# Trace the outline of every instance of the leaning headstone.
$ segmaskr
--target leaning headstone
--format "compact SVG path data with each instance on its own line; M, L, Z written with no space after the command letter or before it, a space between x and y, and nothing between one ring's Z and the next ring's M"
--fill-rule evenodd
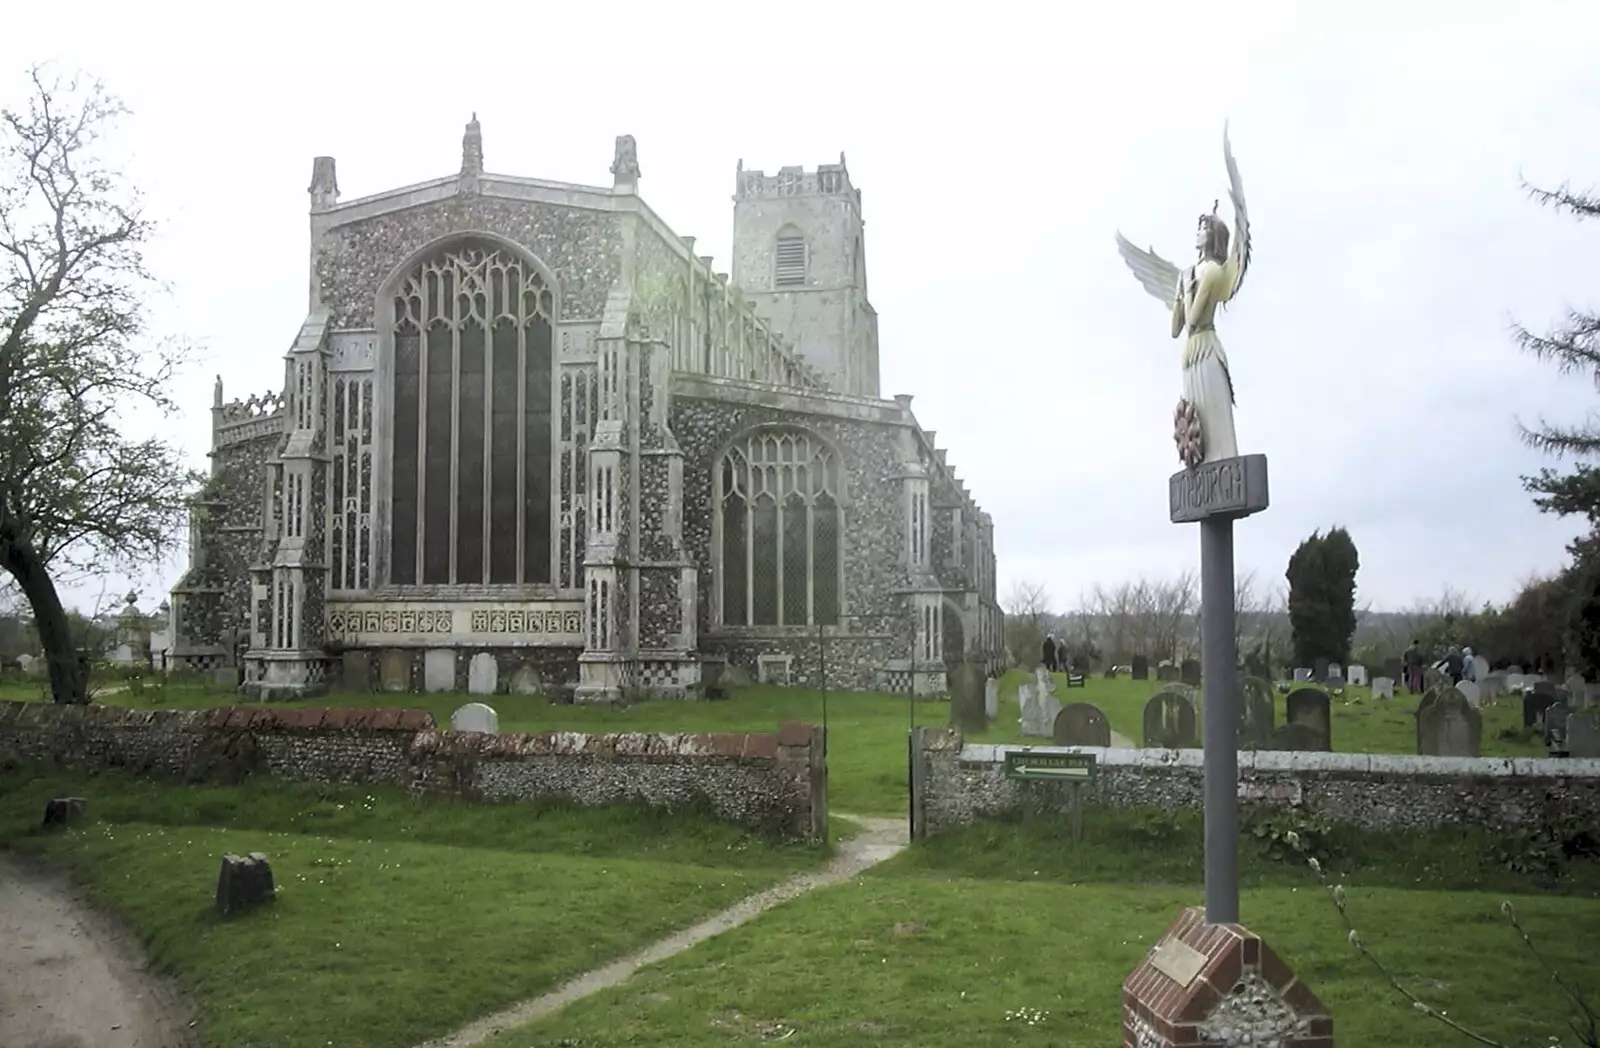
M1457 757L1476 757L1480 755L1482 726L1481 716L1464 695L1447 693L1418 715L1418 752L1423 755Z
M1180 674L1179 667L1169 661L1163 661L1157 665L1157 680L1164 682L1175 682L1179 680Z
M1531 728L1541 723L1546 712L1555 700L1553 694L1547 694L1536 692L1525 692L1522 697L1522 718L1524 728Z
M495 694L498 683L498 665L493 655L487 652L479 652L469 660L467 689L470 694Z
M1177 749L1196 748L1196 709L1190 691L1178 687L1167 687L1158 690L1146 703L1143 714L1143 747L1148 748Z
M379 679L382 690L386 692L407 692L411 687L412 657L409 651L391 648L382 650L379 659Z
M984 691L984 705L986 718L992 722L998 715L998 682L995 678L991 677L985 680Z
M984 676L982 666L972 662L967 662L955 667L949 675L950 701L950 722L953 727L966 734L981 732L987 727L983 687Z
M1367 668L1363 665L1352 665L1348 667L1347 676L1348 683L1352 686L1364 686L1368 684Z
M538 694L543 691L543 682L537 666L532 663L524 662L514 670L509 681L508 690L511 694L521 694L525 695Z
M1290 693L1286 700L1286 719L1288 723L1305 725L1317 733L1318 744L1315 748L1325 751L1331 751L1331 724L1330 699L1327 693L1317 688L1301 688Z
M471 702L460 707L451 715L451 730L458 732L475 732L493 734L498 733L498 719L496 711L488 705L477 702Z
M1188 658L1182 661L1180 668L1180 680L1185 684L1198 688L1202 683L1202 670L1200 660L1192 658Z
M1393 678L1387 677L1377 677L1372 679L1371 685L1373 698L1390 700L1394 699L1395 682Z
M216 904L223 917L275 899L275 883L267 855L257 852L245 857L229 854L223 856L216 889Z
M78 797L61 797L47 801L41 826L47 828L70 825L82 819L86 811L86 799Z
M1251 676L1244 676L1239 679L1242 704L1241 709L1240 745L1247 748L1261 748L1266 744L1274 727L1275 715L1275 705L1271 684L1262 678Z
M1475 708L1481 705L1481 696L1479 687L1474 681L1462 680L1455 685L1456 691L1462 695L1471 706Z
M1547 748L1552 754L1563 754L1567 752L1567 733L1571 712L1566 703L1561 701L1555 701L1544 712L1544 741Z
M1132 667L1131 674L1133 679L1138 680L1147 680L1149 677L1149 663L1147 658L1141 654L1132 658Z
M424 653L424 689L428 692L450 692L455 690L456 652L452 649L430 649Z
M1308 667L1298 667L1293 670L1293 680L1298 683L1305 683L1311 681L1314 670Z
M1571 714L1567 720L1567 753L1570 758L1600 758L1600 713L1587 712Z
M1053 725L1052 738L1056 745L1106 747L1111 746L1111 730L1105 714L1095 704L1075 702L1065 705L1059 712Z

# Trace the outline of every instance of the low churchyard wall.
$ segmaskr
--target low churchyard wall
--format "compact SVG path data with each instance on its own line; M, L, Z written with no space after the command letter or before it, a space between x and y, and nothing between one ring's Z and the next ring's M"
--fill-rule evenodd
M1600 759L1468 758L1262 750L1238 752L1241 807L1270 811L1301 810L1338 822L1381 831L1431 828L1455 824L1481 825L1496 830L1536 829L1578 814L1592 824L1600 823ZM981 819L1037 811L1070 811L1074 789L1080 789L1084 806L1201 810L1203 798L1203 752L1198 749L1177 750L965 744L959 731L926 725L915 730L914 834L921 839ZM1016 780L1006 777L1004 762L1007 750L1046 754L1093 753L1096 757L1095 780L1077 787L1061 782Z
M0 702L0 764L37 762L67 767L120 768L202 781L231 782L253 773L300 781L377 783L489 801L560 798L584 805L634 803L662 809L704 808L737 825L821 839L826 833L826 771L822 728L806 724L786 723L775 733L672 734L668 733L581 734L577 733L498 734L439 731L430 712L412 709L292 709L255 707L149 711L27 702Z

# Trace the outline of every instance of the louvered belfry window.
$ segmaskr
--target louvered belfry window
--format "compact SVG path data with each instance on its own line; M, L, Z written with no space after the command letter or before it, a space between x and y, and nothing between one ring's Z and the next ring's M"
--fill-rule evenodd
M779 288L790 287L803 287L806 283L806 247L803 237L792 235L780 235L777 240L775 276L775 286Z

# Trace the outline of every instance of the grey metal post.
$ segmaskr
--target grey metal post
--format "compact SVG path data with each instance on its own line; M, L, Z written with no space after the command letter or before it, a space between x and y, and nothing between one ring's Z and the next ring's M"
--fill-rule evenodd
M1224 516L1201 521L1201 632L1203 697L1205 905L1208 924L1239 923L1238 851L1237 752L1240 711L1236 662L1233 518Z
M1261 454L1207 462L1172 476L1169 482L1169 516L1173 523L1200 523L1201 532L1201 622L1204 737L1205 906L1208 924L1239 922L1238 854L1238 734L1240 719L1234 615L1233 521L1268 508L1267 459Z

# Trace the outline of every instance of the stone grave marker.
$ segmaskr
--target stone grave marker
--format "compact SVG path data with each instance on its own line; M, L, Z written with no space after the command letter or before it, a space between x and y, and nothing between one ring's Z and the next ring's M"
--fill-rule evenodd
M257 905L275 900L275 883L267 855L257 852L245 857L226 853L222 858L216 889L216 904L222 916L226 917Z
M1546 709L1544 715L1544 741L1547 748L1552 754L1567 753L1567 732L1571 711L1565 702L1556 700Z
M1286 721L1291 724L1303 724L1315 731L1318 739L1317 749L1331 752L1331 725L1330 696L1318 688L1300 688L1290 693L1286 700Z
M340 655L341 669L341 685L344 690L350 692L367 692L372 690L371 665L370 653L363 649L347 649Z
M1394 700L1395 679L1388 677L1377 677L1372 679L1371 686L1374 699Z
M382 650L379 659L379 677L382 690L386 692L405 692L411 689L412 656L408 650L390 648Z
M1366 686L1368 683L1367 668L1362 665L1352 665L1348 667L1347 677L1348 683L1352 686Z
M1479 679L1481 699L1484 704L1491 703L1507 693L1506 678L1503 673L1491 673Z
M1530 728L1542 723L1545 714L1548 709L1555 701L1554 695L1530 691L1523 694L1522 699L1522 720L1525 728Z
M1197 747L1196 710L1191 689L1180 685L1160 688L1147 702L1143 712L1143 747L1148 748L1177 749Z
M1322 682L1328 679L1330 664L1330 660L1320 657L1313 660L1313 675L1312 679L1316 682Z
M467 689L470 694L494 694L498 688L498 665L494 656L487 652L479 652L469 659Z
M984 702L986 719L993 721L998 715L998 682L995 678L991 677L986 679L984 687Z
M1488 675L1490 667L1488 661L1484 656L1478 655L1474 655L1471 659L1471 678L1475 681L1481 681L1484 677Z
M1180 668L1180 679L1182 683L1195 687L1201 686L1202 680L1202 670L1200 660L1192 658L1187 658L1182 661Z
M42 821L42 828L64 827L81 821L86 814L87 802L85 798L77 797L60 797L47 800Z
M1171 683L1180 681L1180 668L1175 664L1168 661L1163 661L1157 665L1156 677L1158 681Z
M1344 685L1346 682L1341 665L1336 663L1330 663L1328 667L1327 674L1325 679L1327 683L1335 685Z
M1240 745L1246 748L1262 748L1270 737L1275 721L1275 703L1271 684L1262 678L1248 675L1239 678L1241 697Z
M33 655L25 653L18 657L18 665L21 672L25 674L32 674L35 661L37 661Z
M1147 657L1140 655L1132 658L1132 668L1131 670L1132 678L1136 680L1147 680L1149 677L1149 663Z
M1481 695L1479 687L1474 681L1462 680L1455 685L1455 690L1464 697L1469 704L1475 708L1481 705Z
M1322 742L1322 737L1316 728L1306 723L1287 723L1273 728L1263 749L1284 752L1322 752L1326 750Z
M1517 664L1507 667L1506 673L1509 675L1523 675L1524 671L1523 667Z
M1580 703L1585 701L1587 694L1587 683L1581 675L1573 674L1566 679L1564 683L1571 703L1575 709L1580 708Z
M983 685L984 677L982 665L972 662L967 662L955 667L949 675L950 699L950 724L963 733L975 733L983 731L987 726Z
M1055 720L1061 708L1061 703L1053 694L1041 693L1036 687L1024 684L1019 689L1019 703L1021 707L1021 732L1024 736L1046 738L1051 737Z
M1508 671L1505 676L1506 684L1507 691L1522 691L1527 689L1528 685L1525 675Z
M528 695L541 693L543 689L542 677L536 665L531 662L523 662L516 667L509 680L508 691L512 694L521 694Z
M1057 683L1054 673L1041 666L1036 669L1036 689L1042 695L1052 695L1055 691Z
M1424 756L1475 757L1480 756L1482 727L1481 715L1460 692L1453 694L1447 692L1418 714L1418 752Z
M451 716L451 730L459 732L475 732L493 734L498 733L498 719L496 711L488 705L477 702L470 702L458 708Z
M1303 667L1298 667L1293 670L1293 678L1295 682L1300 683L1310 682L1313 674L1313 668Z
M424 654L423 666L424 674L424 689L428 692L449 692L455 690L456 652L452 649L429 649Z
M1600 712L1571 713L1567 721L1567 752L1569 757L1591 759L1600 757Z
M1105 714L1094 704L1083 702L1073 702L1062 707L1055 720L1052 732L1053 741L1058 745L1069 746L1109 747L1111 743L1111 730Z

